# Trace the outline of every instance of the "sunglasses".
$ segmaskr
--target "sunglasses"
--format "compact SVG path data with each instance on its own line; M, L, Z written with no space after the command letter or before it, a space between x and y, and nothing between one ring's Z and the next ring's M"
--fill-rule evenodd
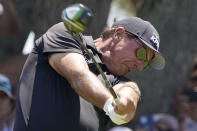
M126 33L128 36L129 37L133 38L141 47L136 50L136 58L139 60L143 60L144 62L143 66L138 70L141 71L143 70L148 66L149 62L150 61L154 58L154 53L151 59L149 60L148 59L148 52L146 48L145 48L143 43L140 41L138 37L126 31Z
M147 56L147 50L144 48L142 43L140 42L138 38L134 37L134 39L141 47L136 50L136 58L139 60L144 60L144 64L143 65L139 70L140 71L144 70L148 65L149 62Z

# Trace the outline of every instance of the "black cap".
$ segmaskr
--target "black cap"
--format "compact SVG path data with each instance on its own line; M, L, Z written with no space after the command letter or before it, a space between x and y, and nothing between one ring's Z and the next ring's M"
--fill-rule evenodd
M132 34L139 38L145 45L154 51L154 57L149 63L149 65L155 69L160 70L161 70L164 68L165 64L165 60L164 58L159 51L159 46L160 40L159 35L157 31L150 22L146 21L143 20L143 19L136 17L131 17L129 18L114 22L115 23L111 26L114 28L120 27L124 27L124 28L127 32Z

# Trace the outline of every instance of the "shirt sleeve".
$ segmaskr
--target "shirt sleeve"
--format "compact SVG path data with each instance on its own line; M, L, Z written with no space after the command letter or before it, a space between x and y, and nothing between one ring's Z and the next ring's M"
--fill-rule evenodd
M35 43L38 48L41 48L43 53L66 53L73 52L77 53L82 54L81 48L80 45L74 38L71 34L69 34L64 26L63 22L62 22L53 26L40 38Z

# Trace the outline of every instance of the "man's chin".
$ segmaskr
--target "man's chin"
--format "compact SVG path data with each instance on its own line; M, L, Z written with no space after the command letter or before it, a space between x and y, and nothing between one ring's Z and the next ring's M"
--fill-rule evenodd
M126 75L128 72L129 71L121 71L123 72L118 71L114 73L115 75L122 76Z
M128 70L124 70L112 69L113 70L108 70L113 74L119 76L123 76L127 74L128 73L130 72Z

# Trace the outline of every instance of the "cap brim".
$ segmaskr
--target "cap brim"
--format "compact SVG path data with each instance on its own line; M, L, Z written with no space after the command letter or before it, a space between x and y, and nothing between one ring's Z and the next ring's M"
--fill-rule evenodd
M147 42L139 37L140 40L148 47L154 51L155 56L154 57L149 64L150 66L151 67L157 70L162 70L165 66L165 59L158 50L157 50L151 45Z
M157 70L162 70L165 66L165 59L160 53L156 52L155 51L155 55L154 58L150 61L149 65L151 65L149 66Z
M159 51L154 48L154 47L144 40L142 38L138 37L144 44L156 52L160 53L159 52Z
M9 98L12 98L12 96L11 92L5 89L0 86L0 91L4 92Z

